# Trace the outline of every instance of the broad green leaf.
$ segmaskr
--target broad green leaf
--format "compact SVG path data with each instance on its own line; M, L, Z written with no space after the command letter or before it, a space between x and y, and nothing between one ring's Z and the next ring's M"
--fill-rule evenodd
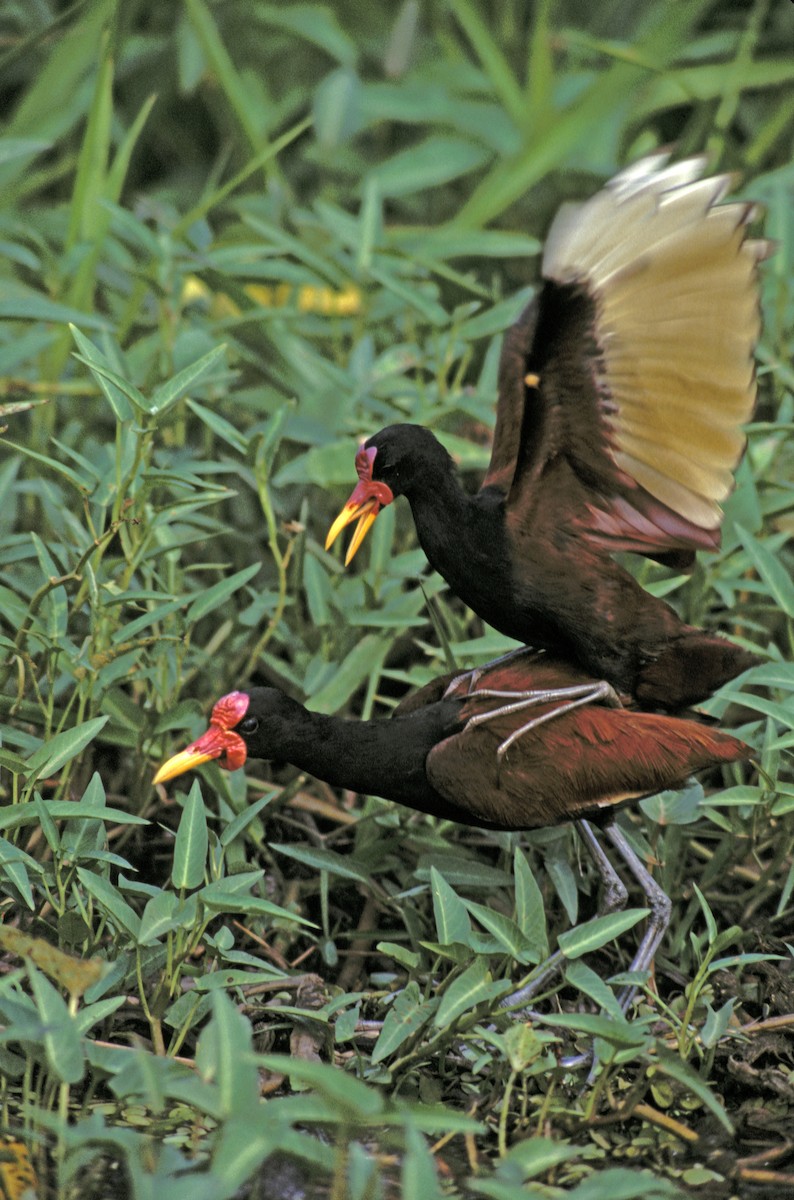
M415 1197L424 1200L443 1200L448 1193L441 1186L433 1157L425 1141L417 1129L410 1124L406 1130L405 1149L402 1159L401 1176L401 1196L406 1197Z
M482 165L489 156L488 151L468 140L440 135L431 135L419 144L398 152L371 170L369 176L383 196L392 197L415 193L444 184L469 173Z
M256 1106L258 1098L258 1072L253 1052L251 1024L224 992L219 990L213 994L213 1017L202 1032L196 1055L196 1065L200 1074L214 1083L219 1089L220 1109L224 1116L244 1112Z
M51 146L51 142L33 138L25 138L3 137L0 141L0 164L19 158L25 158L34 157L48 150Z
M151 946L166 933L178 927L183 923L180 910L184 907L179 897L172 892L163 890L156 895L150 898L142 913L138 938L139 945Z
M607 1014L619 1020L623 1020L623 1014L615 994L599 975L584 963L580 961L573 961L568 964L565 971L565 977L568 983L578 991L589 997Z
M54 774L66 763L77 756L94 738L110 719L104 715L63 731L47 741L32 755L27 764L30 780Z
M387 637L367 634L360 640L335 671L332 680L307 700L307 707L314 711L326 713L336 713L363 683L370 678L377 679L382 665L391 647L390 641Z
M103 914L110 918L120 930L130 935L133 939L138 940L140 932L140 919L131 907L123 898L118 890L106 879L82 867L77 867L77 875L82 885L98 903Z
M513 920L494 910L471 900L464 900L468 912L490 933L497 939L507 953L521 963L534 963L540 960L535 949Z
M478 1005L492 1000L510 991L511 985L509 980L494 981L488 967L486 959L478 956L467 969L444 990L439 1007L433 1019L437 1028L448 1026L460 1016Z
M203 884L207 865L208 833L205 809L199 782L195 780L185 803L177 831L171 877L174 889L195 889Z
M567 959L574 959L598 949L617 938L650 914L647 908L636 909L632 908L621 912L611 913L596 917L573 929L560 934L558 941L559 948Z
M368 873L352 863L348 857L320 847L315 847L280 844L274 844L269 848L314 869L327 871L342 878L352 879L364 883L370 883L370 877Z
M53 301L46 297L29 291L20 294L14 289L6 287L5 294L0 300L0 319L9 320L24 320L50 322L66 325L77 323L84 327L100 330L109 328L107 320L101 317L84 313L80 309Z
M649 1042L649 1031L638 1021L630 1022L624 1018L620 1019L607 1015L578 1012L552 1013L544 1015L544 1024L554 1027L578 1030L594 1038L601 1038L610 1045L617 1047L642 1047Z
M239 590L261 570L261 563L253 563L201 592L197 598L190 606L187 613L188 622L193 623L217 608Z
M736 530L753 565L768 589L773 600L790 618L794 618L794 582L780 559L776 557L756 538L748 531L737 525Z
M398 993L387 1013L379 1036L373 1051L371 1060L374 1065L390 1056L422 1027L429 1019L436 1007L436 1001L423 1001L417 983L411 980L402 991Z
M78 1028L63 999L46 977L31 962L28 967L32 993L43 1025L42 1041L48 1064L57 1077L65 1083L78 1083L84 1076L84 1058L82 1044Z
M286 1075L292 1080L310 1087L320 1095L333 1110L337 1110L344 1119L360 1121L377 1117L384 1110L384 1100L378 1090L365 1084L350 1074L331 1065L278 1054L259 1055L257 1061L267 1070Z
M442 874L432 867L430 873L431 890L438 942L443 945L458 943L467 944L471 930L471 922L465 905L448 883Z
M221 846L227 847L239 837L252 821L256 819L261 811L279 796L279 791L275 790L262 796L248 807L225 826L220 836L219 841Z
M514 853L515 900L515 913L516 923L524 936L537 954L539 962L548 956L549 950L543 898L525 855L517 846Z
M187 402L189 407L209 429L241 455L245 455L248 448L248 439L230 422L212 410L190 398Z
M217 346L197 360L186 367L165 384L155 390L152 395L149 408L152 414L162 414L187 392L192 385L196 383L204 376L226 352L225 343Z
M662 1074L674 1080L692 1092L717 1119L726 1131L732 1135L734 1131L733 1123L714 1092L689 1065L683 1062L678 1056L674 1057L660 1049L658 1063L650 1070L654 1074Z
M258 914L272 917L277 920L300 924L310 927L316 927L312 921L261 897L242 894L230 886L225 890L221 885L232 882L233 876L207 886L196 894L199 901L213 912Z
M42 868L32 857L4 838L0 837L0 886L6 887L5 881L18 891L24 902L31 911L35 910L35 903L28 873L30 870L36 875L42 874Z

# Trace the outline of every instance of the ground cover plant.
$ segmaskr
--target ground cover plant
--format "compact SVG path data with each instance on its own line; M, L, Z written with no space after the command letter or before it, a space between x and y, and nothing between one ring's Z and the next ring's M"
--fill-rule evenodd
M0 143L0 795L2 1187L9 1195L137 1196L527 1197L778 1196L794 1185L791 930L793 816L792 339L794 5L782 2L565 4L444 0L398 7L189 0L176 6L97 0L67 6L17 2L0 14L4 127ZM202 729L210 702L246 682L278 684L319 711L385 716L406 691L455 664L476 666L509 645L455 602L427 569L403 505L384 510L351 571L323 549L325 530L349 491L356 438L396 419L431 425L475 480L487 461L500 335L529 296L543 234L559 202L588 195L623 162L668 142L681 154L705 151L763 206L777 253L764 269L760 400L717 554L702 555L691 577L635 561L640 578L691 621L731 633L765 661L705 706L758 750L755 765L646 802L620 819L674 900L672 924L630 1021L615 1004L642 914L597 917L596 883L569 827L518 836L473 830L332 790L277 763L227 775L211 764L182 786L152 789L155 766ZM499 1002L558 944L567 964L529 1016L506 1014Z

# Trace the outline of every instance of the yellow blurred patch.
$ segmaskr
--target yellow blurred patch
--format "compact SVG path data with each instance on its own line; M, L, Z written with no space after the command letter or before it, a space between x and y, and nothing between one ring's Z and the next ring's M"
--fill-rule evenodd
M4 1200L38 1200L38 1181L31 1163L27 1145L7 1134L0 1139L0 1197Z
M324 286L302 285L296 288L287 282L274 285L249 284L244 287L245 294L259 306L265 308L282 308L294 305L301 313L316 313L328 316L348 316L360 313L362 306L361 291L352 284L339 290ZM206 303L214 316L239 316L242 310L225 292L212 293L203 281L195 276L187 276L184 282L181 299L183 305Z

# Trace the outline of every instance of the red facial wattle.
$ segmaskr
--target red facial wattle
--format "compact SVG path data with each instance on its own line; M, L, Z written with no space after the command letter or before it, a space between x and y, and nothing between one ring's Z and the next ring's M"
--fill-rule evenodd
M153 783L163 783L212 759L220 759L220 766L233 771L244 765L247 757L247 748L244 739L234 730L245 715L251 700L246 693L237 691L227 694L216 703L212 710L209 727L204 733L184 750L168 759L159 769Z
M381 508L392 502L394 498L391 488L383 482L373 479L373 469L377 452L376 448L361 447L356 456L355 467L360 480L351 494L346 504L330 528L326 539L325 548L329 549L343 528L354 521L358 522L345 557L345 565L349 565Z

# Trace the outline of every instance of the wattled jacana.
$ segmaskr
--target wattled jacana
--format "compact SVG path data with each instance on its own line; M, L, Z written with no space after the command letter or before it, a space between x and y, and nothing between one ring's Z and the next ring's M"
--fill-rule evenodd
M681 568L692 564L695 550L719 545L721 510L745 442L740 428L753 412L756 391L752 355L760 331L756 264L770 252L767 242L746 237L754 206L744 203L719 204L729 184L728 176L701 178L706 163L699 157L666 167L667 155L654 155L623 171L585 204L563 207L551 226L543 255L543 288L504 338L495 431L490 466L478 494L466 495L457 479L451 458L429 430L409 423L386 427L367 441L355 460L360 482L329 532L327 547L348 523L359 520L345 560L349 563L381 507L402 494L410 503L420 543L430 563L477 614L509 637L562 654L649 708L680 709L695 703L757 661L752 654L719 637L683 623L667 603L649 594L610 556L613 551L634 551Z
M393 800L414 809L470 825L509 830L529 829L576 820L607 887L621 887L584 818L600 817L610 839L646 893L651 909L649 928L630 969L647 969L669 918L669 903L612 820L614 811L627 802L679 784L693 772L718 764L748 758L751 750L737 738L687 719L621 709L610 689L544 652L525 651L473 673L440 678L408 697L389 720L355 721L311 712L273 687L232 692L214 705L208 731L160 767L154 783L163 783L213 758L233 770L250 758L278 758L337 786Z

